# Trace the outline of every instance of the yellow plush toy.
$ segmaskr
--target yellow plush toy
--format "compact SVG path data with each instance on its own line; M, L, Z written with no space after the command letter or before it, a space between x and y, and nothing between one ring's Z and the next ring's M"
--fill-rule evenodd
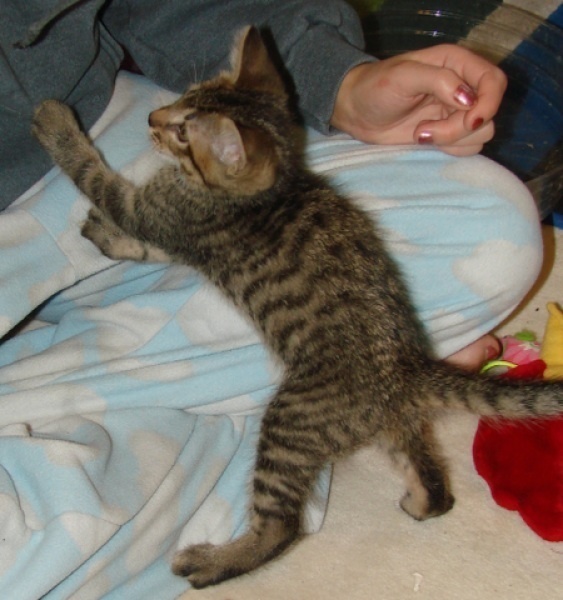
M549 379L563 379L563 312L559 306L555 303L549 302L547 308L549 314L540 355L547 366L544 372L544 378Z

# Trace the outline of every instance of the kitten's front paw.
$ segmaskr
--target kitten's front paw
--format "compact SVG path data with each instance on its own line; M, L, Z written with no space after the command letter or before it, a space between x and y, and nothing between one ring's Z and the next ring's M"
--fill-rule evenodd
M83 224L81 230L82 236L89 240L100 249L103 254L112 260L127 260L170 263L172 259L165 252L140 241L128 235L114 222L97 208L92 208L89 212L87 220Z
M51 153L56 150L61 146L67 144L74 135L80 134L80 130L73 112L68 106L56 100L46 100L37 107L34 114L32 128L32 132L46 149Z
M123 232L98 210L93 208L89 211L87 220L83 224L81 230L82 236L89 240L98 247L103 254L110 258L114 258L113 253L114 240Z
M197 544L189 547L177 553L174 558L172 566L173 573L179 576L186 577L190 583L194 588L199 589L216 584L241 574L242 573L224 563L223 550L223 546L216 546L212 544Z

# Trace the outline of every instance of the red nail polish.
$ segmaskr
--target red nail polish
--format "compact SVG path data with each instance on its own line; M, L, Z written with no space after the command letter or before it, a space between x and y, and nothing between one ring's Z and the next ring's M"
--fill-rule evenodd
M427 144L425 145L433 144L433 136L431 132L421 132L418 137L418 143L421 144Z
M457 102L466 107L472 106L475 102L476 98L475 92L468 86L462 83L457 89L454 94L454 98Z
M473 122L472 128L474 131L480 128L484 123L484 119L479 117Z

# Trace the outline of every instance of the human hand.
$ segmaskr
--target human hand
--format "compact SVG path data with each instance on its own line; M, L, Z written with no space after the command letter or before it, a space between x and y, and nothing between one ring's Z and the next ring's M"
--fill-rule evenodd
M506 77L500 69L461 46L451 45L439 45L429 48L410 52L377 62L364 63L354 68L346 75L338 92L330 124L362 141L378 144L405 144L420 143L431 144L447 153L458 156L476 154L494 135L494 119L506 87Z

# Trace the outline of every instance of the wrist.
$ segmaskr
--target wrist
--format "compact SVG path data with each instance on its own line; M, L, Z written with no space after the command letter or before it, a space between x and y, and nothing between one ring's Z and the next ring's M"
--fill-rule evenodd
M365 62L351 68L345 75L342 80L336 95L333 111L330 120L330 125L336 129L356 137L358 130L363 129L363 120L361 108L357 105L361 95L359 90L367 72L373 64L373 62Z

